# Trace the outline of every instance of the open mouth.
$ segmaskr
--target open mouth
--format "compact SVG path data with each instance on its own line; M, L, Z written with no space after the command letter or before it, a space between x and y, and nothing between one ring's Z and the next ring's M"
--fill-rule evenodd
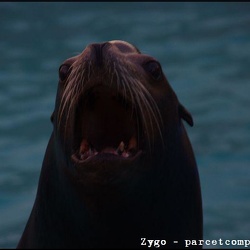
M139 118L136 114L136 109L120 94L107 87L98 86L89 90L80 101L76 111L75 120L75 133L74 146L72 158L73 162L80 164L87 163L98 159L104 161L118 160L121 161L132 160L138 157L142 152L143 138Z

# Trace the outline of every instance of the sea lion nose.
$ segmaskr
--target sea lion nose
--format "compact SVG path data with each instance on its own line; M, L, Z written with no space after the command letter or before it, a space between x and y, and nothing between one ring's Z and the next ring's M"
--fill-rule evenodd
M93 49L93 53L95 53L96 63L98 66L102 66L103 62L103 56L104 48L108 46L108 45L112 45L108 42L103 42L105 43L95 43L91 44L91 48Z

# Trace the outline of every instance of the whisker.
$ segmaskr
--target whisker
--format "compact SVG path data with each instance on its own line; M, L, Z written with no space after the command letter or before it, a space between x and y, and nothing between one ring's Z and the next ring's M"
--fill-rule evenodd
M159 107L151 94L140 79L135 70L132 66L122 60L116 59L118 60L110 60L106 62L105 71L104 75L106 76L108 86L115 89L117 93L122 95L124 100L131 102L131 117L135 117L137 126L138 140L142 128L145 135L150 152L151 154L156 138L156 130L161 139L164 148L164 142L162 132L163 123ZM62 92L61 102L59 107L57 123L59 128L63 129L66 137L66 131L71 119L75 115L74 110L81 96L85 91L87 82L89 82L94 72L93 73L94 68L91 61L84 62L81 58L72 64L71 72L65 84L65 86ZM63 117L65 120L64 127L61 128ZM142 127L140 129L140 121Z

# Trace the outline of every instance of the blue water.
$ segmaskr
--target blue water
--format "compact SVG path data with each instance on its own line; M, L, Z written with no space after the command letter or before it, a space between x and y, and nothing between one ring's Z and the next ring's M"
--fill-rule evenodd
M144 53L150 54L159 60L169 81L182 103L192 114L196 125L192 128L186 126L195 152L201 179L204 213L204 239L250 239L250 81L250 3L244 3L80 3L6 3L0 2L0 161L0 248L15 248L29 216L35 197L43 157L52 128L49 118L54 106L58 76L58 67L62 61L81 52L88 43L118 39L125 40L134 44ZM215 248L227 248L219 245Z

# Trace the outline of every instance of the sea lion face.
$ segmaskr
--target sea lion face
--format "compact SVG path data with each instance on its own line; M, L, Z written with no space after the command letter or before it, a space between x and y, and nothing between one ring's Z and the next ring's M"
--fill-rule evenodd
M61 148L63 161L67 163L67 168L73 169L78 174L84 175L88 172L97 176L109 172L112 176L116 173L122 174L121 168L126 172L137 169L145 169L155 167L150 162L155 156L159 157L163 155L168 146L167 137L174 133L180 119L178 112L179 103L162 70L160 63L152 57L141 53L136 47L126 42L116 40L98 44L90 44L77 56L68 59L59 67L59 82L55 109L53 117L54 128L56 139Z

